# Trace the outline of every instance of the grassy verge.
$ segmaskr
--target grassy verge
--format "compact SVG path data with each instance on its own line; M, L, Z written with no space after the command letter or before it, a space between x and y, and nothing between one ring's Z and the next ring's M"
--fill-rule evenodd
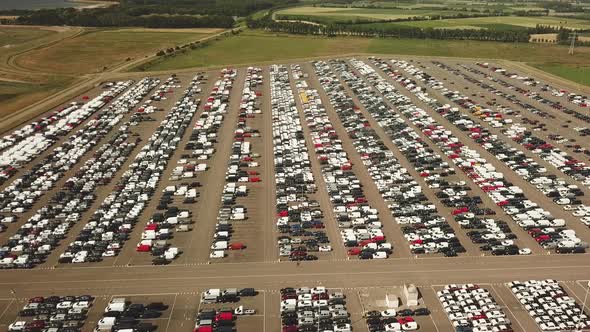
M197 29L173 31L163 29L145 30L137 29L119 29L117 30L101 30L88 33L78 37L66 40L52 46L36 50L21 56L17 60L18 65L28 69L65 74L83 74L100 72L118 63L124 62L128 59L132 59L154 53L160 49L173 47L205 37L208 33L199 33Z
M365 51L370 43L370 39L350 38L337 38L331 39L320 37L294 36L268 34L262 33L243 33L237 36L226 38L213 42L207 46L193 50L188 49L181 53L171 56L163 57L146 66L142 66L144 70L154 71L179 69L184 68L245 64L277 60L334 55Z
M590 86L590 64L586 65L567 65L555 63L549 63L545 64L531 64L535 67L552 74L583 85Z
M590 47L579 47L575 55L569 56L567 46L543 44L482 42L474 41L424 40L400 39L372 39L345 37L332 38L297 36L249 31L236 36L219 40L199 49L185 51L174 56L163 57L141 67L147 71L171 70L195 67L221 66L275 61L322 56L337 56L348 53L366 53L410 55L497 59L503 59L543 65L552 64L557 58L565 69L561 71L563 75L567 75L567 68L584 67L590 66ZM567 79L571 77L556 74Z
M0 117L3 117L19 110L43 99L63 89L72 82L68 80L60 80L41 84L26 83L14 82L0 81Z

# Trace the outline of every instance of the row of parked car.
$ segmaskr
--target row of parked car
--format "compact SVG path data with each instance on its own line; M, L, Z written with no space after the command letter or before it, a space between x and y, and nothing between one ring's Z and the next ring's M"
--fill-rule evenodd
M590 97L575 93L568 93L568 91L551 86L529 77L523 77L514 72L507 71L507 70L496 65L491 65L488 63L475 62L477 66L487 69L492 72L499 74L522 83L523 84L528 86L540 88L540 92L548 92L554 97L560 97L577 106L582 107L590 107ZM551 99L542 97L539 93L523 89L525 91L519 92L544 104L548 104L554 108L571 115L587 123L590 123L590 116L583 113L566 108L558 102ZM508 87L516 90L517 87L511 85Z
M161 317L163 312L168 309L168 305L161 302L152 302L148 304L136 303L122 297L111 298L104 311L103 317L98 321L96 326L93 331L98 332L149 332L157 329L157 326L145 321L147 319L157 319Z
M385 101L394 101L399 105L410 102L408 98L396 91L367 64L355 59L350 59L351 68L345 60L332 65L345 82L358 97L361 103L398 149L430 188L443 192L445 196L439 196L445 205L454 206L468 200L467 190L459 190L459 184L451 183L448 177L455 173L452 167L419 138L418 134L403 121ZM424 195L422 186L399 163L393 156L387 156L387 161L396 163L384 166L374 174L379 179L382 175L397 182L384 186L392 189L383 196L387 202L396 222L401 225L404 236L409 243L411 251L416 254L431 253L441 253L446 256L454 256L465 250L455 235L453 230L431 201ZM400 169L399 174L390 174L392 169ZM374 130L368 127L363 129L369 132Z
M109 133L122 118L124 113L130 111L126 106L138 103L157 83L157 79L146 78L142 80L112 103L95 117L89 121L60 146L55 148L50 154L37 164L33 165L30 171L15 180L0 193L0 211L5 212L21 213L26 211L46 192L51 189L60 178L70 169L91 149L105 136Z
M86 103L82 102L73 102L68 106L61 108L18 129L5 136L0 139L0 183L4 182L14 174L17 168L37 157L51 146L56 143L59 138L65 136L77 126L103 107L133 84L133 81L123 81L114 83L96 97Z
M71 226L80 220L82 215L91 205L95 198L97 188L108 184L116 171L120 168L139 141L131 135L127 124L122 124L119 129L105 144L95 151L94 156L84 163L75 175L67 180L61 189L54 194L46 205L42 207L26 221L5 244L0 250L0 268L29 268L42 262L45 258L66 234ZM96 119L91 120L95 125L94 129L85 131L82 135L89 144L84 145L83 149L88 149L97 144L99 138L104 136L118 124L124 115L134 107L139 98L155 86L156 81L148 79L141 81L112 103L105 112L101 113ZM61 157L67 159L68 155Z
M590 207L584 205L579 198L584 195L583 191L576 185L569 184L563 179L551 173L544 167L526 155L520 150L511 147L496 136L484 129L476 133L478 142L486 149L492 152L499 160L503 162L518 175L535 186L538 190L578 218L586 225L590 225ZM511 140L520 144L525 148L538 155L542 159L553 165L563 173L587 185L586 172L590 176L589 168L583 163L572 158L562 151L536 136L522 125L515 123L506 128L502 129L501 133ZM443 94L462 107L473 110L480 106L477 103L457 92L453 92L443 89ZM463 73L441 64L441 68L446 69L460 76L465 76ZM555 227L564 225L551 225Z
M53 296L45 297L39 296L31 298L28 301L18 313L19 319L8 326L8 331L13 332L80 332L87 318L88 311L93 304L94 298L88 295L80 296Z
M437 296L446 314L457 332L482 332L486 331L501 332L512 332L512 323L505 313L500 305L495 300L490 291L476 284L452 284L445 285L443 289L437 292Z
M180 141L184 132L196 110L198 103L192 98L192 88L198 84L193 80L183 96L170 111L135 157L133 161L117 183L112 193L106 197L90 218L77 237L60 256L60 262L70 263L96 262L104 258L118 255L143 210L155 192L162 173ZM167 82L176 81L172 76ZM154 240L144 240L148 242Z
M574 215L579 217L586 224L590 224L590 218L586 218L586 208L577 197L585 194L575 185L570 185L563 179L549 173L547 169L518 149L510 147L507 143L500 141L498 137L486 131L477 132L479 141L486 143L481 146L495 153L499 160L503 162L520 176L534 185L544 194L552 199L556 204L561 205L567 210L573 210ZM564 173L571 176L575 180L581 180L584 165L570 158L566 154L545 141L537 137L523 126L519 124L512 124L509 128L502 129L501 133L511 140L520 144L527 149L537 154L544 160L554 165ZM459 105L472 110L479 108L478 104L463 96L458 92L445 91L444 94ZM460 76L465 77L464 73L444 65L439 66ZM579 171L570 171L575 168Z
M527 230L535 228L549 228L549 233L542 236L533 235L539 244L548 249L560 246L572 248L581 242L573 230L555 229L551 227L561 227L566 222L555 218L547 211L528 199L520 188L504 179L504 175L499 171L476 151L462 145L454 135L427 115L426 111L420 110L420 112L413 112L412 116L420 115L422 123L425 127L429 138L437 141L439 146L444 147L445 152L476 184L520 226ZM452 108L448 105L442 105L432 98L425 92L421 92L422 97L431 107L459 129L469 133L469 136L477 142L481 135L489 136L489 131L472 121L467 115L463 114L456 108ZM384 67L399 81L411 81L398 72L394 73L386 62ZM397 66L401 62L393 60L392 63Z
M393 245L387 241L382 229L383 225L380 220L378 211L368 202L363 189L363 185L353 170L351 162L321 100L318 91L307 86L307 81L301 81L296 84L302 103L306 121L311 133L311 138L316 154L321 166L321 171L327 189L343 243L348 249L349 256L357 256L361 259L385 259L393 252ZM325 62L314 62L313 66L323 88L330 98L329 102L337 113L342 109L352 108L350 104L344 102L337 79L326 76L329 70Z
M295 100L290 84L290 77L288 67L281 65L273 65L270 69L271 103L275 175L276 209L276 224L279 234L278 239L279 253L280 257L288 257L292 260L306 259L309 252L327 252L332 250L328 237L324 230L323 212L318 201L311 196L317 192L317 188L311 166L311 162ZM297 65L293 65L292 69L293 73L301 71Z
M282 328L282 332L351 332L352 330L350 315L346 307L346 302L345 295L340 292L330 292L324 287L319 286L311 288L307 287L293 288L284 288L280 290L281 298L280 307Z
M583 162L578 160L534 134L531 130L527 130L525 126L518 124L513 124L511 127L502 131L505 135L509 136L512 140L520 144L528 150L536 154L541 158L554 166L566 175L588 187L590 184L590 167ZM460 71L445 65L438 65L442 68L468 80L476 81ZM482 83L477 82L480 86Z
M494 215L494 211L481 205L483 200L478 196L471 196L467 193L472 189L463 181L454 181L450 182L444 178L455 173L441 157L433 152L427 153L423 152L424 159L409 159L419 171L429 185L436 193L437 198L446 206L454 209L451 213L463 229L472 229L467 234L475 244L485 244L479 248L485 251L489 251L493 254L529 254L530 250L526 248L520 250L514 243L515 236L505 222L492 219L488 217L483 220L477 215ZM413 152L415 146L422 147L419 135L406 125L399 115L389 112L373 110L372 115L382 124L389 123L389 127L386 131L393 137L392 141L399 146L401 151L408 151ZM409 99L395 90L394 87L377 74L373 69L364 62L352 59L351 62L360 73L364 73L367 80L372 83L375 87L385 98L398 108L413 107ZM457 250L465 250L456 244ZM439 173L432 172L435 169L439 169ZM425 164L431 167L424 168ZM374 59L374 64L379 65Z
M238 121L234 133L232 148L225 175L225 184L221 198L222 206L217 215L218 222L211 246L210 258L226 258L225 250L240 250L245 248L244 243L230 243L234 229L231 223L247 220L248 207L237 203L238 197L245 197L250 193L246 183L259 182L260 178L258 172L250 169L259 165L254 160L255 153L251 150L252 144L249 139L253 136L254 132L247 124L247 119L255 116L259 111L259 103L257 94L254 90L262 81L259 68L249 67L246 71L246 75L241 97Z
M413 317L414 316L423 316L430 315L430 311L428 308L406 309L398 310L391 308L381 311L373 310L366 312L365 316L367 325L369 332L386 332L390 331L394 332L407 331L414 331L419 329L420 327Z
M561 285L555 280L548 279L542 280L514 281L507 284L514 295L537 324L542 331L574 331L590 329L590 319L587 314L575 300L572 296L568 295Z

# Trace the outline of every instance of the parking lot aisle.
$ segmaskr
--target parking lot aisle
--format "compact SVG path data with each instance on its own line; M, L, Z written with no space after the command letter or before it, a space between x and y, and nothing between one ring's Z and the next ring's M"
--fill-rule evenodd
M498 161L494 155L483 149L463 132L459 130L444 117L434 111L427 105L386 74L380 69L370 64L377 72L403 94L409 97L414 104L419 107L428 112L431 117L458 138L460 142L471 149L478 151L481 155L484 158L507 177L507 181L511 182L523 189L527 194L529 199L534 202L538 202L540 206L553 205L552 201L542 203L537 200L538 195L545 199L547 198L538 192L535 188L530 188L530 184L523 180L510 169L502 163ZM530 248L535 253L541 254L546 252L534 241L534 239L529 235L501 210L482 189L477 186L474 190L482 199L488 207L493 208L496 213L495 218L508 222L513 233L517 235L518 239L524 246ZM426 86L418 83L420 87ZM468 182L472 185L472 180ZM560 216L553 215L557 218Z
M264 234L263 245L264 261L278 261L278 251L276 239L278 234L275 222L275 215L276 211L273 207L276 201L276 197L273 140L271 100L270 83L270 75L269 66L262 67L263 80L261 104L262 113L259 117L258 121L262 121L260 128L260 132L263 142L263 148L261 149L262 179L263 190L262 193L262 199L257 200L261 213L264 217L259 224L262 228L262 234Z
M515 311L517 314L520 308L512 308L507 305L504 301L504 297L498 293L498 289L507 288L503 285L499 285L489 284L484 286L491 294L512 323L512 327L515 332L529 332L520 324L520 319L515 316ZM529 315L525 312L522 313L522 318L526 318L525 316ZM509 289L507 293L510 293Z
M561 281L560 283L571 297L575 298L576 302L582 307L585 297L586 299L586 308L588 309L589 300L588 297L590 297L590 291L587 296L585 292L589 289L587 281L583 282L575 281Z
M436 292L439 288L431 287L419 287L419 291L422 298L425 304L425 307L429 309L431 313L428 317L430 319L421 325L420 330L423 331L438 331L436 332L454 331L453 327L441 305L438 299Z
M330 259L342 260L346 259L346 251L338 229L338 224L335 218L327 189L321 171L318 157L311 139L311 132L306 123L305 115L303 112L303 106L299 96L292 70L288 67L291 88L295 97L295 100L299 114L310 160L313 176L315 180L317 188L317 193L308 196L317 198L323 214L325 229L329 239L333 251L328 255L318 255L319 259L326 257Z
M344 88L353 99L355 103L359 108L389 150L393 152L395 156L403 167L407 169L412 176L420 185L422 191L430 203L435 205L441 216L445 218L448 224L452 227L460 242L465 248L468 255L479 255L480 251L470 240L464 233L453 219L450 213L452 209L444 206L436 196L434 192L428 185L415 168L392 142L388 135L377 121L373 118L360 101L357 96L350 88L349 84L343 83ZM422 142L435 151L440 156L444 159L444 155L437 146L431 144L424 136L419 129L414 131L422 137ZM393 224L403 244L409 243L404 238L399 225L394 220ZM351 66L351 70L364 80L367 85L371 87L371 84ZM383 102L393 108L386 98L385 98L378 92L376 93L383 98ZM470 187L475 186L469 182Z
M272 141L272 133L266 130L266 124L270 118L270 103L264 94L270 92L268 71L262 73L262 84L258 85L253 75L259 75L252 71L249 75L248 81L250 93L263 95L256 97L251 109L247 107L243 89L231 91L242 98L241 102L233 105L237 108L235 112L239 114L239 130L251 128L251 132L245 132L242 138L244 143L249 141L250 145L249 155L241 157L246 159L250 156L258 166L243 166L239 169L252 173L249 178L259 177L261 181L236 182L236 185L245 185L248 189L248 194L244 197L236 197L236 203L231 206L242 205L246 208L246 220L236 220L231 223L233 231L230 243L243 243L247 248L243 250L227 250L225 258L217 261L221 263L248 261L266 261L266 256L269 248L265 248L267 225L274 220L272 205L274 198L273 194L269 189L274 183L270 173L274 171L272 164L272 147L267 143ZM261 114L253 113L260 106ZM237 135L233 142L239 142Z
M281 326L280 303L280 292L274 291L264 291L264 323L263 332L270 332L281 331Z
M194 327L198 304L198 295L188 294L176 294L174 305L174 308L171 308L171 312L169 322L165 330L161 329L160 331L191 331Z
M0 329L2 330L6 330L8 325L13 322L11 321L12 317L8 317L6 316L10 316L10 310L16 300L14 299L7 299L3 300L0 300Z
M139 134L142 141L134 151L127 159L125 163L119 170L110 185L100 189L98 193L97 199L94 203L87 218L81 219L85 222L78 223L75 231L69 233L73 238L61 243L60 248L58 255L64 252L65 248L73 241L88 219L100 205L108 195L112 193L113 187L117 185L122 175L129 170L129 166L136 161L135 159L143 146L147 143L154 132L161 124L161 121L165 119L168 115L170 110L183 94L187 82L193 77L188 75L181 77L180 88L176 88L166 96L166 100L152 103L152 105L164 110L152 113L148 115L155 121L146 121L140 122L138 126L133 126L131 130ZM135 251L135 241L139 238L144 225L140 220L135 226L128 240L123 244L123 248L117 257L105 257L104 261L97 264L129 264ZM142 216L148 215L151 205L157 203L155 197L152 197L147 208L143 211ZM56 255L55 251L52 255ZM93 266L96 264L88 264Z
M241 96L244 84L246 74L245 69L240 68L234 81L229 100L229 110L225 117L217 135L218 141L215 154L207 163L211 169L207 171L210 181L203 189L204 194L201 199L201 204L202 208L198 211L192 211L198 213L197 221L199 229L194 235L193 240L195 242L193 258L191 262L196 263L209 262L210 247L215 231L216 220L221 204L221 197L225 183L225 175L234 137L233 133L238 119ZM219 75L211 75L211 80L216 81Z
M541 192L532 184L526 181L518 175L504 163L500 161L489 151L482 148L471 139L463 132L459 130L446 118L435 112L431 112L433 118L437 119L440 124L442 119L449 124L446 128L459 135L459 139L466 145L473 148L477 148L488 161L493 164L496 169L504 174L508 180L523 189L527 196L530 200L537 203L552 214L556 218L564 219L567 223L567 227L576 231L577 235L586 241L590 240L590 229L579 221L577 217L573 217L570 213L559 206ZM417 84L424 88L433 97L440 101L446 102L450 104L455 104L444 96L437 90L432 89L421 82ZM481 124L485 127L498 135L500 141L508 142L499 131L493 130L486 124ZM527 151L521 146L510 142L513 146L527 154ZM566 177L563 173L555 171L555 174L567 181L569 177ZM544 166L549 164L539 158L539 162ZM468 114L477 123L481 123L473 115ZM439 75L437 71L437 76L432 77L443 77L444 73ZM435 68L431 68L427 71L435 72ZM454 77L450 77L450 81L454 81ZM519 239L525 240L524 237L519 236ZM432 109L426 106L425 110ZM525 237L532 239L529 235ZM423 102L421 105L427 106ZM533 249L533 246L528 247Z
M378 212L379 217L384 227L386 238L391 239L394 249L390 257L401 257L403 258L410 257L410 251L405 241L399 232L394 232L391 226L395 223L391 213L368 172L361 159L359 154L354 147L348 134L337 115L331 102L325 91L319 81L315 72L310 63L307 63L301 68L310 75L308 81L311 87L317 90L325 107L334 129L342 142L342 145L349 157L352 164L352 169L360 181L367 200Z
M521 331L527 332L532 331L540 331L537 325L525 309L512 293L509 288L504 285L490 285L490 290L498 296L496 298L499 304L504 305L506 309L505 312L514 318L513 328L514 328L516 332L519 327Z
M357 331L368 332L368 327L366 323L366 319L364 316L366 311L363 305L363 296L361 293L363 292L363 288L356 288L358 289L353 289L343 292L346 297L346 307L350 315L351 324L353 328L353 331ZM343 291L340 289L329 289L332 291Z
M81 332L92 332L97 325L99 320L103 317L104 311L107 305L110 300L111 296L102 296L98 297L95 297L94 301L92 306L88 312L87 318Z
M564 133L564 129L560 125L566 121L537 117L541 123L546 124L547 130L536 131L519 118L521 117L528 118L536 116L519 106L511 103L501 96L497 96L484 89L471 84L461 77L453 76L449 82L455 82L454 87L464 91L469 88L478 89L476 95L469 98L484 106L494 98L496 103L510 109L520 110L520 115L518 116L504 114L504 118L512 119L514 123L528 128L537 137L556 145L555 141L550 139L549 135L556 134L560 134L566 137L572 137L572 129L566 129ZM590 188L577 181L564 173L555 166L542 158L511 139L507 139L501 128L494 128L484 121L480 121L474 114L465 113L502 139L507 144L524 152L529 157L533 159L569 184L575 184L584 192L585 196L576 198L582 200L583 204L590 205L588 202L590 193ZM437 66L432 66L427 69L439 77L449 74ZM588 159L583 153L574 153L570 148L568 155L576 157L583 161ZM467 72L462 73L468 77L475 78L474 74ZM496 89L502 90L502 86L498 84L493 84ZM539 109L546 111L549 107L541 107L537 105ZM527 102L521 95L516 95L516 97ZM512 93L512 90L505 89L504 93ZM564 147L561 151L567 151Z
M199 231L200 224L199 221L199 213L202 207L203 188L206 188L210 180L209 171L197 173L196 177L190 180L195 180L199 182L202 187L197 189L201 197L196 199L196 202L188 205L179 203L173 205L177 206L181 209L189 209L192 213L192 219L195 223L192 225L192 231L186 232L175 232L171 241L172 245L179 248L184 252L170 264L180 264L189 262L193 258L194 252L193 247L194 243L193 238ZM161 180L163 188L170 185L175 185L185 181L180 180L176 181L170 180L170 174L173 168L179 165L179 160L183 157L186 152L184 148L190 139L192 129L200 117L203 112L203 106L206 102L208 96L208 92L212 89L217 73L217 71L205 73L207 80L200 86L202 91L196 99L200 101L199 107L195 115L188 126L184 136L178 146L177 151L171 159L164 175ZM153 200L158 201L161 196L159 192ZM134 259L133 264L139 264L141 262ZM152 214L156 211L151 211Z

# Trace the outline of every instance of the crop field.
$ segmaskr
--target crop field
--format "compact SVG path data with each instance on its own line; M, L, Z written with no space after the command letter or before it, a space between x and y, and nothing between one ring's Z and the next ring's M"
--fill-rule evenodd
M210 331L212 325L242 331L294 331L320 325L324 330L369 332L381 329L449 332L484 324L500 331L532 332L553 329L590 329L588 314L590 218L590 94L510 61L394 55L318 58L278 61L251 53L246 63L216 68L154 72L144 75L119 73L116 80L105 81L20 126L1 133L0 147L0 330L38 329L60 324L84 330ZM278 50L282 37L259 37ZM24 86L11 83L3 88L16 93ZM329 55L323 43L310 51ZM218 43L239 40L239 36Z
M29 41L47 36L51 34L55 33L55 31L44 29L17 28L16 28L6 28L0 29L0 47L7 48L11 47L13 45L17 45Z
M475 41L423 40L400 39L330 38L319 38L259 32L245 32L239 35L213 42L205 47L180 53L173 56L160 58L150 63L141 66L141 70L146 71L172 70L195 67L224 66L245 63L253 63L323 56L333 56L350 53L395 54L429 56L484 58L493 58L517 61L540 66L553 62L557 57L566 66L578 66L582 67L590 65L590 48L578 48L573 56L568 56L568 46L535 44L481 42ZM575 82L584 84L583 77L575 75L560 76L566 72L552 72L557 75ZM239 53L233 52L234 49L240 49Z
M557 27L561 27L561 26L572 29L581 29L585 30L590 28L590 21L577 19L554 17L524 17L503 16L499 17L464 18L460 19L448 19L429 21L390 23L425 28L451 28L459 26L464 27L473 27L477 28L493 26L497 24L517 26L518 27L534 27L537 25L544 25Z
M0 85L0 92L3 102L0 112L0 117L11 115L16 111L45 99L66 86L88 74L101 73L117 69L133 61L138 61L147 56L152 56L163 47L173 47L196 41L221 31L220 29L133 29L104 30L64 27L16 27L0 26L0 72L4 83Z
M159 50L180 45L200 39L206 36L208 31L201 33L195 28L185 32L169 31L162 29L154 31L133 29L129 31L123 30L108 30L91 32L75 38L64 41L58 44L30 52L18 58L17 65L30 70L36 70L66 74L93 73L100 72L113 65L123 63L128 59L133 59L147 55L151 55Z
M353 21L358 19L367 20L388 20L412 17L415 16L431 16L456 14L459 13L454 11L413 9L392 9L386 8L382 9L364 8L346 8L324 7L307 7L295 7L277 11L277 14L293 16L312 16L317 17L324 22L332 22Z

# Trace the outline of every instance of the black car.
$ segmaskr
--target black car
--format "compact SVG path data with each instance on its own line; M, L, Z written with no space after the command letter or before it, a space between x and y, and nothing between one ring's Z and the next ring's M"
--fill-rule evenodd
M244 288L240 290L239 290L238 294L240 295L238 296L254 296L258 294L254 288Z
M412 316L414 315L414 311L410 309L403 309L398 312L398 315L405 317L408 316Z
M161 312L153 310L147 310L138 316L143 319L157 318L161 316Z
M145 306L145 309L148 310L153 310L162 311L167 309L168 307L168 306L161 302L152 302Z
M415 310L414 311L414 315L419 316L423 316L430 315L430 310L426 308L419 308Z

